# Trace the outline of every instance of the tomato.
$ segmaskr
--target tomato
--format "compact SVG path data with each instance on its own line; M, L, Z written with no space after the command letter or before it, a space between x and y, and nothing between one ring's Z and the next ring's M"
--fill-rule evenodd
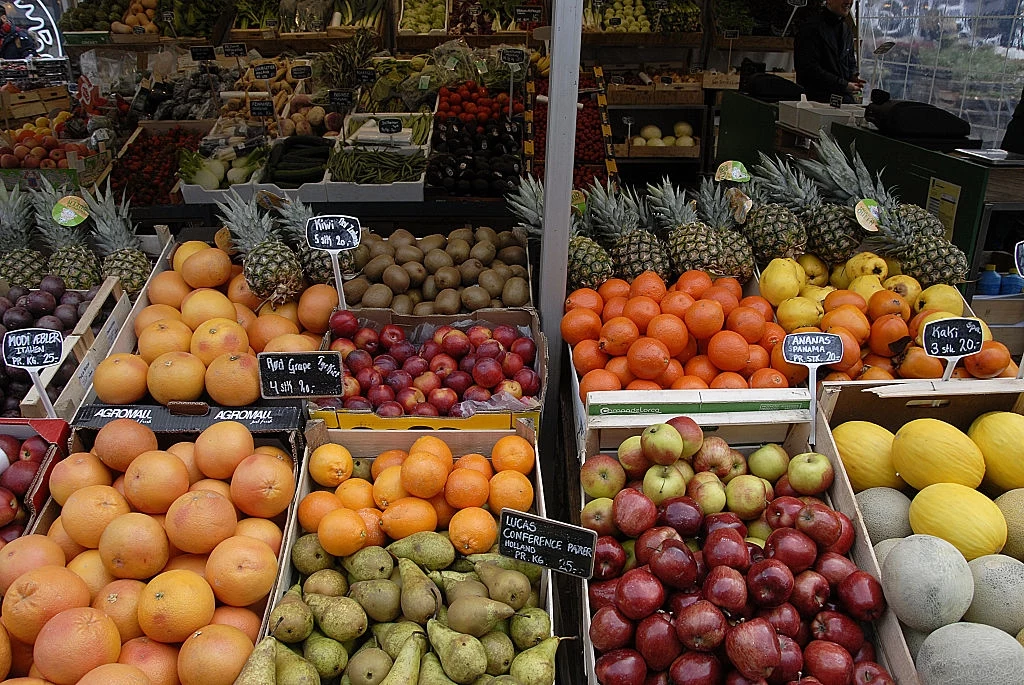
M520 113L524 112L524 105L521 103L517 103L514 105L514 109L515 113Z
M452 105L459 105L462 101L462 96L458 93L452 93L449 98L449 103Z
M438 107L438 111L441 112L447 112L449 109L449 103L443 100L439 102Z
M471 81L468 81L464 84L467 89L471 90L475 90L477 87L477 85L475 81L469 80Z
M449 115L448 112L439 110L435 117L439 120L443 121L447 119Z
M440 98L446 98L449 96L450 92L448 88L446 87L441 87L438 92Z
M458 105L453 106L449 108L449 113L453 115L458 115L462 113L463 111L462 107Z
M476 134L481 134L485 133L485 128L482 126L477 126L476 132L478 133Z
M471 102L464 106L464 109L467 113L474 114L477 112L477 105Z
M493 98L483 97L476 101L478 105L482 107L491 107L493 103Z
M467 88L463 86L458 89L458 95L459 95L464 99L465 99L469 98L470 94L468 89Z
M478 116L483 116L488 118L491 116L491 112L490 108L486 107L481 107L477 109L478 113ZM481 121L485 121L487 119L481 119Z
M481 110L477 115L477 121L482 123L488 121L489 115L485 110Z
M507 93L501 91L496 97L497 102L500 104L505 104L509 101L509 97Z

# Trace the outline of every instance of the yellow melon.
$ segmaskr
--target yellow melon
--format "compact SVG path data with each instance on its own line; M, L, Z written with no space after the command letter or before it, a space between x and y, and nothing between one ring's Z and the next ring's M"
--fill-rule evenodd
M1020 488L1024 488L1024 461L1020 457L1021 446L1024 445L1024 416L1011 412L988 412L975 419L968 431L968 436L975 442L982 452L985 463L985 481L1002 491Z
M923 418L908 422L896 432L892 445L892 461L898 475L912 487L919 490L936 483L956 483L973 489L981 484L985 471L985 461L980 449L966 434L946 422L929 418Z
M911 526L915 534L931 535L946 540L958 549L968 561L981 556L998 553L1007 541L1007 524L998 506L983 494L971 488L954 483L937 483L922 489L912 501L909 514Z
M890 431L874 423L863 421L850 421L837 426L832 432L839 454L855 492L877 487L900 489L905 486L904 480L897 474L892 462L892 444L894 436Z

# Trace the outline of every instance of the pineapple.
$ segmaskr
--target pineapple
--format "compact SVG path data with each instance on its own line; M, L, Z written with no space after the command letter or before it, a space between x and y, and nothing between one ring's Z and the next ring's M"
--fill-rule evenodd
M917 233L918 227L910 221L899 210L883 207L878 224L879 232L865 241L865 247L882 255L899 259L902 273L917 279L924 288L937 284L953 284L964 281L969 271L968 259L960 249L943 238L931 235Z
M46 260L40 252L30 248L33 229L32 207L29 195L16 186L10 192L0 181L0 276L11 286L19 285L31 288L37 288L46 272Z
M53 208L65 193L63 189L59 191L44 177L40 177L42 188L33 192L31 198L36 220L36 225L44 241L51 252L48 261L48 269L50 273L63 279L65 286L69 289L87 290L100 283L101 277L100 265L96 256L87 244L87 232L84 224L72 227L66 227L59 224L52 218Z
M692 201L687 202L685 191L677 189L666 176L660 184L647 186L649 201L652 212L662 230L668 233L668 249L673 269L679 273L693 269L706 271L714 277L727 275L727 260L720 236L710 227L699 220Z
M256 296L275 305L295 299L303 289L302 267L294 252L282 241L270 214L261 211L257 200L243 201L235 192L227 194L227 203L217 203L222 219L232 235L234 245L243 256L243 274L250 289Z
M640 217L637 209L626 195L619 193L609 181L604 187L596 181L588 192L585 220L595 233L599 241L607 247L617 274L625 280L630 281L645 271L653 271L666 281L671 280L673 271L667 247L656 234L639 225Z
M944 238L946 234L946 228L938 218L917 204L901 204L895 209L903 221L916 235Z
M589 237L587 228L581 221L579 216L574 213L568 250L567 282L570 290L587 287L595 289L614 275L612 260L603 247ZM506 195L506 203L531 238L540 241L543 235L542 222L544 194L542 184L532 175L526 175L515 191Z
M717 184L709 179L704 179L699 187L698 194L697 212L701 219L713 230L717 232L721 244L725 273L736 278L743 284L753 276L755 266L752 248L747 238L736 230L737 225L731 204L726 194L722 184Z
M777 158L773 160L760 152L760 164L754 167L757 178L756 188L764 195L766 202L755 206L746 221L746 233L758 262L765 263L779 257L791 257L803 251L807 241L807 233L798 213L802 214L820 206L820 199L813 181L799 171L794 170L789 164Z
M135 232L131 222L127 200L123 195L120 205L115 202L108 177L106 195L100 188L96 188L96 199L90 193L83 193L94 225L93 235L98 253L104 258L102 264L102 273L104 277L114 276L118 277L122 286L132 298L143 289L152 269L152 265L145 253L141 250L142 244Z
M328 252L309 247L306 235L306 222L315 215L311 207L298 200L280 203L277 209L279 216L279 224L284 234L292 239L305 279L311 284L328 284L334 281L333 266ZM339 253L339 261L343 271L350 261L348 251Z

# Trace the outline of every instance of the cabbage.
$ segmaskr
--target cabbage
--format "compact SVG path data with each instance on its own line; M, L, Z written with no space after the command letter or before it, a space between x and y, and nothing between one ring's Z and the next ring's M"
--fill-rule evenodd
M640 136L647 140L649 140L662 137L662 132L657 126L651 125L647 125L642 128L640 132Z

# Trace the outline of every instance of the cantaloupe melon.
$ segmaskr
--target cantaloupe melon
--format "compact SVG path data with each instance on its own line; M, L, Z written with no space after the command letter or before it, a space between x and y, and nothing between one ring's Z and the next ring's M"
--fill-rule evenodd
M892 462L892 443L895 436L882 426L866 421L848 421L833 429L833 435L839 454L855 492L877 487L900 488L905 487L905 482L897 474Z
M886 557L891 549L903 538L891 538L882 540L874 545L873 549L880 570L884 562Z
M921 646L930 633L916 630L901 622L899 624L903 633L909 651L915 662Z
M887 555L881 570L881 581L887 602L901 621L919 631L928 632L959 620L970 606L973 595L973 577L967 562L957 549L943 539L929 535L913 535L900 541Z
M960 622L941 627L926 638L915 661L922 685L1018 685L1024 680L1024 647L1008 634L990 626L974 623Z
M917 494L910 506L909 517L914 533L937 536L953 544L968 561L986 555L999 553L1006 541L1007 526L999 507L985 495L971 488L954 483L938 483L926 487Z
M1017 641L1023 645L1024 645L1024 630L1022 630L1022 631L1018 633L1016 637Z
M1024 488L1019 488L1006 492L994 500L1002 513L1007 524L1007 540L1001 552L1006 555L1024 561Z
M971 605L963 617L965 621L989 625L1004 631L1014 636L1024 629L1024 563L1004 555L996 554L979 557L969 562L974 581L974 593Z
M913 488L920 490L934 483L956 483L975 489L982 481L985 470L985 462L981 450L965 433L945 422L928 417L908 422L897 431L892 446L892 457L897 473Z
M884 540L894 538L903 538L913 534L909 518L911 499L898 490L887 487L874 487L857 493L855 497L872 544L876 544Z
M968 431L968 435L979 447L983 455L985 463L985 481L1002 491L1018 488L1024 488L1024 459L1021 459L1021 450L1024 443L1024 416L1011 412L988 412L975 419Z

